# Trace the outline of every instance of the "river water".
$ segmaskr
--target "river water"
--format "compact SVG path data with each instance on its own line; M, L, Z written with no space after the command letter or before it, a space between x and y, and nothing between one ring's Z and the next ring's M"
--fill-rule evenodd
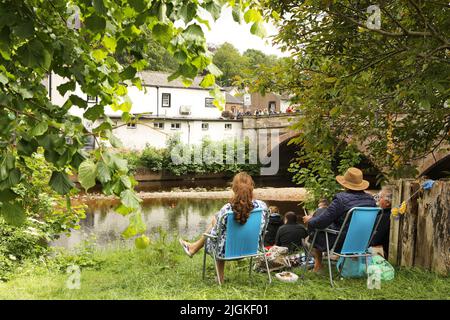
M204 232L211 219L212 215L216 212L225 204L226 200L198 199L147 199L142 204L143 219L147 226L146 235L153 239L162 232L167 233L169 237L182 237L186 239L196 238ZM70 237L63 235L51 245L72 249L87 241L101 248L112 247L120 245L133 246L133 240L124 240L121 236L122 231L126 229L128 222L128 218L116 213L113 209L117 206L117 202L109 200L101 200L87 203L86 218L80 222L80 230L72 230ZM294 211L300 217L304 211L297 201L265 201L269 205L277 205L283 215L286 211Z

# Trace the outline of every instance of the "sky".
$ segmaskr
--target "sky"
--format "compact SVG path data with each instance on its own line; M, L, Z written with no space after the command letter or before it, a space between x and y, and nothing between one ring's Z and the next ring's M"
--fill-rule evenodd
M208 44L214 44L219 45L228 42L232 44L242 53L247 49L257 49L262 51L267 54L274 54L278 56L287 56L287 54L282 52L277 48L271 44L271 38L263 39L250 33L251 24L246 24L243 20L241 25L234 21L232 17L232 9L229 7L223 9L221 17L215 22L211 23L211 30L205 30L206 37ZM265 24L268 36L277 34L277 29L273 24L267 23Z

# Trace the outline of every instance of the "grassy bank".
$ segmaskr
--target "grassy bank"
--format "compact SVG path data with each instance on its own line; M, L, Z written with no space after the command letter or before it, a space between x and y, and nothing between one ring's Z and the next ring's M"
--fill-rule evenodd
M269 286L266 275L254 273L252 279L248 279L247 264L236 262L230 263L226 270L226 283L220 288L214 281L214 271L211 259L208 260L208 276L205 282L201 280L202 255L200 254L191 259L184 255L176 242L160 242L152 243L152 247L144 250L119 248L73 256L58 257L57 262L37 263L27 263L7 283L0 283L0 299L449 299L450 283L448 278L415 269L398 269L394 281L383 282L381 290L367 290L364 279L347 280L337 280L338 289L331 289L326 275L307 274L306 279L293 284L283 283L276 280ZM83 265L80 290L70 290L65 287L68 276L65 272L65 266L73 262ZM302 272L295 268L296 273Z

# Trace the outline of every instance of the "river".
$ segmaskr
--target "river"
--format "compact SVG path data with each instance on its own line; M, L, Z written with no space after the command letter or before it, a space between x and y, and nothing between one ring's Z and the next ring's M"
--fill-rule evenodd
M211 219L211 216L225 204L227 200L219 199L165 198L158 199L144 199L142 206L143 219L147 227L146 235L153 239L162 232L166 233L171 237L182 237L186 239L191 239L197 237L204 231ZM63 235L51 245L73 249L87 241L98 247L105 248L113 246L133 246L133 240L125 240L121 237L121 233L128 226L128 218L116 213L114 209L118 201L107 199L85 201L88 207L86 211L86 218L80 221L80 229L72 231L70 236ZM295 211L300 218L303 211L298 201L284 201L266 200L266 204L278 206L280 212Z

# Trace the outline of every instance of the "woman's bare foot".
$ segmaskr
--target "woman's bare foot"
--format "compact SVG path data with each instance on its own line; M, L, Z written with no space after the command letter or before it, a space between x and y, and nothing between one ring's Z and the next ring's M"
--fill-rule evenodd
M191 248L190 243L187 242L181 239L179 239L179 242L183 248L184 252L190 257L193 258L191 257L195 254L193 253Z

